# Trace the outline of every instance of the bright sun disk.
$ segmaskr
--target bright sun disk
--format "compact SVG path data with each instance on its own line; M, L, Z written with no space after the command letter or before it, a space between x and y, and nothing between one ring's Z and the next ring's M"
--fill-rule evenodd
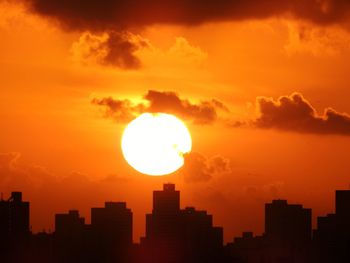
M127 162L136 170L144 174L155 176L165 175L174 172L184 165L184 154L191 152L192 143L191 136L185 124L179 119L173 115L162 113L143 113L127 125L123 133L121 145L123 154Z

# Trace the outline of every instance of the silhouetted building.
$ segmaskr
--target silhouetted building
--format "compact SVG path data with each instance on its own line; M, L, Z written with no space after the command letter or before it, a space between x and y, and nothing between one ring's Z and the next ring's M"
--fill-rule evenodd
M325 263L329 263L333 262L340 263L350 262L350 190L336 190L335 210L335 214L329 214L324 217L318 217L317 224L317 230L315 231L314 238L317 255L317 262Z
M139 244L132 244L132 213L124 202L106 202L104 207L91 209L91 224L87 225L77 210L71 210L67 213L55 215L55 230L53 234L42 232L33 235L29 229L29 202L23 202L21 192L13 192L8 200L0 199L0 263L74 263L78 262L91 263L230 263L350 263L350 190L336 190L335 213L322 217L318 217L317 226L311 237L311 209L305 209L300 205L288 204L286 200L275 200L265 205L265 233L261 236L254 236L252 232L244 232L242 236L234 238L233 242L223 247L223 228L213 226L213 217L204 210L197 210L193 207L180 208L180 192L176 190L174 184L165 184L162 191L153 191L153 206L152 213L146 215L146 235Z
M265 238L261 236L254 236L252 232L243 232L242 237L238 237L234 238L233 242L227 244L225 249L227 257L233 262L242 263L258 263L267 262L265 259L265 255L267 247Z
M0 230L3 236L19 239L20 238L24 238L28 236L30 232L29 227L29 202L22 202L22 192L12 192L11 197L7 201L3 200L0 201Z
M7 200L0 200L0 262L2 261L6 262L10 258L19 261L24 259L27 253L30 235L29 222L29 202L22 202L22 192L12 192L11 197Z
M337 220L337 224L339 225L339 229L342 234L340 234L340 238L345 242L349 242L350 232L350 190L336 190L336 195L335 212Z
M212 216L203 211L197 211L193 208L187 208L180 211L180 192L175 190L175 184L164 184L162 191L153 191L153 207L152 214L146 215L146 236L141 243L142 250L144 254L143 258L149 262L215 262L216 257L221 253L223 241L223 233L222 228L214 228L212 224Z
M285 241L293 245L304 244L310 241L312 232L311 209L306 209L301 206L303 205L287 204L287 200L273 200L272 203L265 204L265 232L266 236L281 241Z
M350 190L336 190L336 202L335 206L336 214L340 219L348 220L347 225L349 225L350 215Z
M53 234L42 231L38 233L32 234L30 245L30 252L24 262L29 263L45 263L58 262L54 260L53 253Z
M96 257L96 262L99 260L103 262L128 262L129 260L132 247L132 225L133 223L131 210L127 208L125 202L106 202L104 208L93 208L91 209L90 244L90 250L92 253L92 257Z
M54 255L55 259L59 262L83 262L85 253L84 248L85 242L84 238L85 234L85 222L84 218L80 217L78 210L71 210L66 214L56 214L55 217L54 249Z
M311 244L312 230L312 214L311 209L306 209L301 206L303 205L292 204L288 204L286 200L273 200L272 203L265 204L265 236L267 240L269 250L267 254L266 253L269 262L289 262L293 263L300 262L309 262L310 255L309 254Z
M146 238L141 244L146 253L148 262L178 262L184 258L184 252L182 240L183 240L182 225L180 213L180 192L175 190L175 185L171 184L164 184L163 191L153 191L153 207L152 214L146 214Z
M66 214L56 214L55 217L55 235L58 236L71 236L72 234L79 233L83 232L85 223L85 219L79 216L79 211L75 210L71 210Z
M184 231L185 255L185 262L212 262L221 258L216 256L220 253L222 253L223 245L223 229L220 227L213 227L212 215L208 215L206 211L198 211L192 207L187 207L183 210L181 210L181 215L183 222Z
M163 190L161 191L157 190L153 192L153 214L176 214L179 212L180 208L180 192L176 190L175 189L175 185L173 184L164 184L163 186Z

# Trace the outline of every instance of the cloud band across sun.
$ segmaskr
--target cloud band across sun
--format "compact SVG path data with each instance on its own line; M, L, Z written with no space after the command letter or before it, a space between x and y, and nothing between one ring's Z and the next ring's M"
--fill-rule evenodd
M329 134L350 135L350 116L346 113L341 113L330 107L325 108L323 115L319 115L316 110L309 101L304 98L302 94L296 92L288 96L282 96L275 100L271 98L262 96L257 97L256 102L257 116L253 119L249 119L237 121L226 105L220 101L215 99L205 100L198 103L193 103L186 99L180 98L179 95L173 92L165 92L149 90L143 98L145 102L134 104L130 99L114 99L111 97L107 97L100 99L94 98L91 102L95 105L104 107L103 111L106 118L110 118L120 123L124 123L130 121L138 115L145 112L164 112L174 114L186 120L191 121L195 124L212 124L219 120L225 122L227 117L221 117L225 114L235 124L230 126L234 128L241 127L248 127L258 129L272 129L292 132L325 135Z
M104 117L111 118L117 122L128 122L140 114L146 112L163 112L177 115L178 117L186 119L198 124L207 124L215 122L218 118L218 112L222 111L227 112L230 110L221 102L215 99L201 101L198 103L193 103L186 99L182 99L174 92L162 92L153 90L149 90L144 97L145 102L136 104L128 99L114 99L111 97L106 97L101 99L95 98L92 100L92 104L104 107Z

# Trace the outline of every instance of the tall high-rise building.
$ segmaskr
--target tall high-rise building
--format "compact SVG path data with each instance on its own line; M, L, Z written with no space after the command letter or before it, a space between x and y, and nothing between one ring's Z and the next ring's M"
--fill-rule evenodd
M264 261L273 263L278 262L303 263L310 262L309 253L311 244L312 230L312 226L311 209L305 209L302 205L292 204L288 204L286 200L273 200L272 203L265 204L265 231L266 249L264 253Z
M98 232L106 238L111 241L119 243L130 244L132 243L132 225L133 223L131 210L127 208L125 202L106 202L105 207L101 208L91 208L91 228Z
M12 192L11 197L7 200L0 200L0 233L2 237L8 237L6 238L12 237L17 239L21 238L26 237L30 234L29 223L29 202L22 201L22 192Z
M229 258L234 262L254 263L269 262L265 260L265 256L264 254L266 247L265 238L262 236L254 236L252 232L243 232L241 237L234 238L233 242L226 245L226 252Z
M223 239L223 228L213 226L213 217L205 211L201 210L197 210L193 207L187 207L183 210L181 210L181 218L183 222L184 239L183 241L185 245L185 262L216 262L221 260L217 256L222 253Z
M22 192L12 192L10 198L7 200L0 200L0 262L7 262L10 258L13 260L18 260L15 262L21 262L25 259L29 241L30 236L29 219L29 202L22 201Z
M180 192L176 190L175 189L175 185L173 184L164 184L163 186L163 190L161 191L154 191L153 194L153 214L175 214L179 212L180 208Z
M329 214L323 217L318 217L317 224L317 228L315 232L314 238L316 246L318 249L318 262L324 263L331 262L350 262L350 190L337 190L335 196L335 214Z
M91 217L90 236L92 257L95 257L98 262L127 262L130 257L130 251L132 247L132 234L133 218L132 211L128 209L125 202L106 202L104 207L91 209Z
M85 219L80 216L78 210L70 210L68 213L56 214L55 217L54 250L54 256L58 262L80 262L84 260L84 247L85 225Z
M162 191L153 191L153 207L152 214L146 214L146 238L143 244L147 251L147 256L148 262L165 262L167 259L169 263L178 262L183 258L182 250L183 252L183 246L182 239L183 241L182 225L180 213L180 192L175 190L175 184L164 184Z
M350 214L350 190L337 190L336 193L336 198L335 209L337 217L344 219L347 223L349 226Z
M286 200L273 200L272 203L265 204L265 235L269 238L299 246L301 246L307 242L311 241L312 230L312 226L311 209L307 209L302 207L302 205L288 204Z
M84 218L80 217L79 212L80 211L74 210L70 210L68 213L64 214L56 214L55 217L55 234L61 236L71 235L78 232L80 233L84 230L85 220Z
M179 230L181 226L180 217L180 192L175 190L175 185L171 184L164 184L163 191L153 191L153 207L152 214L146 215L146 236L155 240L159 238L165 237L169 241L173 239L179 240L179 235L181 234Z
M215 262L217 256L220 252L222 248L223 238L223 233L222 228L217 227L213 227L212 216L208 215L206 211L197 211L194 207L190 207L180 210L180 192L175 189L175 184L164 184L162 191L153 191L153 209L151 214L146 214L146 237L142 239L141 246L144 252L143 262L167 262L171 263L202 262Z

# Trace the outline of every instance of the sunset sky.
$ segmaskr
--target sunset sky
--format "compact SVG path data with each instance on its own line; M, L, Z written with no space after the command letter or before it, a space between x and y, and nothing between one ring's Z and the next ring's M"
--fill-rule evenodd
M144 235L145 215L152 210L152 190L161 189L163 183L173 182L181 192L181 207L194 206L213 214L215 225L224 226L225 242L245 231L251 230L259 234L263 232L264 203L280 197L313 209L313 223L317 216L333 212L334 189L348 189L350 182L350 11L350 2L346 0L223 0L209 1L191 0L173 1L111 0L107 1L89 0L0 0L0 189L6 199L11 191L22 191L25 199L31 201L31 223L33 231L53 230L55 213L77 208L89 223L90 207L103 206L104 201L125 201L134 214L134 242ZM128 122L143 112L162 112L174 114L183 120L191 132L193 142L192 153L186 156L185 166L173 174L161 177L153 177L141 174L128 165L122 155L120 144L122 132Z

